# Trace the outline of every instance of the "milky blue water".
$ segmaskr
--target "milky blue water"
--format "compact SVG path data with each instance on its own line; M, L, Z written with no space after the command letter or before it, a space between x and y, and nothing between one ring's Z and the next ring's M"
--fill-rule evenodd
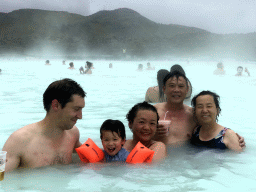
M226 76L214 76L213 72L218 62L191 61L190 63L179 61L151 61L151 65L155 67L156 71L136 71L139 63L146 65L147 61L132 62L128 61L113 61L113 69L108 68L109 61L93 61L95 68L92 75L79 75L79 66L84 66L85 61L74 61L75 70L69 70L67 65L62 65L61 60L51 60L51 66L44 65L45 60L31 60L17 59L15 60L0 60L0 67L3 71L0 75L0 115L1 119L0 128L0 148L2 148L8 137L16 130L28 124L39 121L45 117L45 112L43 108L42 96L49 83L62 78L72 78L80 84L87 93L85 100L86 104L83 113L83 119L76 123L80 131L80 142L84 142L89 138L93 139L98 146L102 147L100 139L99 129L103 121L109 118L122 120L126 127L127 140L132 137L125 116L130 108L135 104L143 101L148 87L156 85L156 74L159 69L168 69L177 62L183 66L193 86L193 95L203 90L209 90L217 92L221 98L221 104L222 114L219 118L219 123L232 129L244 137L247 145L245 152L238 154L227 152L219 152L214 150L200 151L188 145L178 148L168 147L168 156L163 162L153 165L142 164L138 165L116 164L89 164L75 163L68 165L61 165L30 169L17 170L9 173L5 173L5 179L0 184L0 191L73 191L77 192L88 191L174 191L178 192L193 191L255 191L256 160L255 127L256 122L255 118L256 72L256 63L244 63L232 61L224 61ZM236 69L240 65L248 68L252 77L235 77Z

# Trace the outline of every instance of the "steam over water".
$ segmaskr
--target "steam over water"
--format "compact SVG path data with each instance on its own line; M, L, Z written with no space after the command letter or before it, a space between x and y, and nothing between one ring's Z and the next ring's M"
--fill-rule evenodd
M108 68L110 61L92 61L95 68L92 75L81 75L78 68L84 66L86 61L73 61L76 69L72 70L67 69L70 61L66 61L66 65L62 65L62 60L50 60L51 66L44 65L46 60L0 60L0 67L2 71L0 75L1 84L0 95L1 100L0 107L0 148L2 148L6 140L16 130L28 124L39 121L45 117L45 112L43 108L42 96L49 83L62 78L71 78L78 82L87 93L85 108L83 110L83 119L76 122L80 132L80 142L84 142L89 138L93 139L96 144L101 147L99 128L104 120L111 118L121 120L125 125L128 140L132 137L125 115L134 104L144 101L145 94L148 87L157 85L156 74L159 69L169 69L175 63L182 65L193 86L193 95L203 90L211 90L220 95L221 101L220 105L222 112L219 118L219 123L234 130L245 138L247 147L244 152L237 154L230 152L220 152L215 150L201 151L189 145L177 148L168 147L168 157L163 162L154 165L142 164L133 165L116 163L108 164L82 164L60 165L31 169L18 170L5 174L5 179L0 184L0 191L104 191L175 191L179 192L194 191L255 191L256 158L255 129L256 122L255 117L256 64L231 61L223 62L226 72L226 76L216 76L212 74L216 67L218 62L196 61L187 62L171 61L151 61L151 66L155 67L156 71L136 71L139 63L143 64L145 69L147 61L119 61L113 62L113 69ZM247 67L252 76L235 77L236 70L239 65Z

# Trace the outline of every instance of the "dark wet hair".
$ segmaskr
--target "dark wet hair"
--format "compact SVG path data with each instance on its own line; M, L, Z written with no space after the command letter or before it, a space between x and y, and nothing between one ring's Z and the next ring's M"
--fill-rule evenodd
M155 112L157 115L157 123L159 119L159 116L156 108L152 105L145 101L141 103L138 103L132 107L128 113L127 112L126 119L129 121L127 122L133 123L134 120L137 115L138 111L141 110L147 110Z
M243 71L243 67L242 66L238 66L237 71L240 67Z
M121 121L117 120L108 119L106 120L105 120L101 126L100 131L100 137L102 140L103 131L111 131L117 133L119 137L120 137L124 140L126 139L125 128L124 124Z
M224 63L220 62L217 64L217 68L223 68L223 64Z
M46 63L49 63L51 61L47 60L46 59Z
M186 76L182 73L179 71L175 70L175 71L168 73L163 80L163 85L166 86L166 83L168 79L175 77L178 79L179 77L183 77L185 79L187 87L188 87L188 80Z
M173 65L170 69L170 72L178 71L182 74L186 76L184 69L178 64Z
M138 67L138 69L143 69L143 65L141 64L139 64Z
M165 69L160 69L157 73L157 78L159 90L159 99L162 103L163 102L165 101L164 97L163 88L164 83L163 85L163 80L168 73L169 73L169 71Z
M73 62L71 62L69 63L70 67L73 67L74 66Z
M220 96L213 92L206 90L208 91L203 91L196 95L196 97L195 95L191 101L191 105L193 108L195 112L196 102L196 100L199 96L208 95L212 96L214 100L215 105L218 110L218 115L217 113L216 121L218 121L218 117L221 111L220 104Z
M87 67L90 69L91 68L93 64L91 62L87 61L86 60Z
M72 101L72 97L75 93L76 94L84 98L86 95L86 94L79 84L73 80L71 79L66 78L64 79L55 81L48 86L43 95L43 100L44 108L48 113L50 110L52 101L56 98L61 105L63 109L67 103L71 101Z

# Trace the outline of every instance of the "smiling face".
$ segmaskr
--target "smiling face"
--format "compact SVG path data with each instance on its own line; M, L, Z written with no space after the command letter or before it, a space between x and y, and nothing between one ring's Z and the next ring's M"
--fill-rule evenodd
M129 126L133 133L133 138L139 141L143 142L147 142L151 140L154 136L156 132L157 126L157 116L156 112L149 110L139 110L137 113L136 117L135 117L133 122L129 122Z
M64 130L68 130L72 128L76 123L77 119L82 119L82 109L84 108L85 104L84 98L78 95L73 95L71 101L66 104L64 108L61 108L60 106L58 118L59 122L59 127L60 127Z
M201 95L203 96L198 96L196 100L195 110L195 114L196 118L198 121L200 125L208 124L212 124L216 122L217 114L218 116L219 111L216 107L213 96L209 95Z
M172 103L182 103L186 97L187 91L188 93L188 88L186 80L182 77L181 76L177 78L175 75L174 77L170 78L167 80L165 85L163 88L163 90L167 98L167 101L169 101Z
M120 137L116 132L108 131L109 130L106 130L102 131L102 144L105 151L111 156L113 156L117 154L121 149L125 142L125 140Z

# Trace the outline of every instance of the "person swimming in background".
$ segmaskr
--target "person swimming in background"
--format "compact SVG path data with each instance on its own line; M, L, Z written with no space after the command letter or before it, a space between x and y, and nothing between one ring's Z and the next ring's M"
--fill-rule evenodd
M150 61L149 63L148 61L146 70L155 70L155 68L153 67L151 67Z
M70 67L67 69L75 69L74 66L73 62L71 62L69 63Z
M191 104L193 108L193 114L198 126L194 130L193 135L192 133L191 143L199 147L215 148L220 149L230 149L239 152L243 149L239 146L238 137L234 131L230 129L218 124L218 117L221 111L219 100L220 96L215 93L210 91L202 91L192 99Z
M125 127L123 123L121 121L117 120L107 119L109 120L104 121L100 129L100 136L104 150L103 151L105 155L104 161L106 162L110 162L119 161L125 162L129 153L126 149L122 148L126 141Z
M243 73L243 67L241 66L240 65L237 69L237 74L234 76L243 76L242 71ZM250 74L247 68L245 68L245 72L249 75L247 76L250 76Z
M144 65L140 64L139 63L137 71L142 71L143 70L143 66Z
M177 64L173 65L170 69L170 71L171 73L175 71L179 71L181 73L185 76L186 76L186 74L184 70L179 64ZM189 99L191 97L192 91L192 86L190 81L189 80L190 79L186 79L188 80L188 89L189 89L187 95L186 93L186 98L184 99Z
M221 62L220 61L217 65L217 69L212 73L215 75L225 75L226 72L225 72L223 63Z
M46 65L51 65L49 60L46 60L45 66Z
M111 62L109 65L109 68L113 68L113 66Z
M88 68L84 71L83 67L80 67L79 72L80 70L80 74L92 74L92 70L91 69L93 65L94 64L88 61L85 63L87 64L86 68Z
M66 65L65 60L63 60L62 63L62 65Z
M169 73L169 71L165 69L160 69L157 73L157 80L158 86L150 87L148 89L145 96L145 101L150 103L154 103L165 102L166 100L165 96L164 98L163 87L163 80L165 76Z

